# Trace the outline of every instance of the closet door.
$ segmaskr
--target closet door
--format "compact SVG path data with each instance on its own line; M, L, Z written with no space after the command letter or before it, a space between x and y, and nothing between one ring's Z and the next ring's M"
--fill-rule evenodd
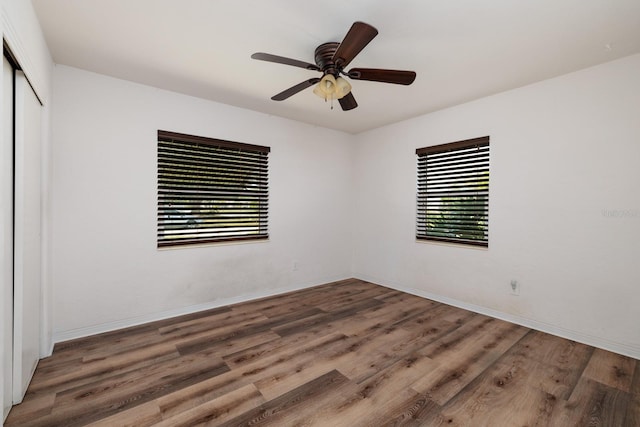
M13 79L13 68L7 59L3 56L2 113L2 136L0 148L0 281L2 296L1 300L2 327L2 399L3 417L0 421L4 420L12 406L13 344L13 209Z
M14 253L14 336L13 381L13 404L21 402L34 372L40 355L40 340L42 301L41 272L41 120L42 108L38 99L21 71L16 71L15 84L15 174Z

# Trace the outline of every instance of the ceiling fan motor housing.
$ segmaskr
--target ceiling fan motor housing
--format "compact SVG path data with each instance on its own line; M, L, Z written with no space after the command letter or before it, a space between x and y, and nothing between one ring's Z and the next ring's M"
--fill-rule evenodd
M336 42L328 42L323 44L322 44L315 49L315 62L318 67L322 70L323 74L331 74L337 77L341 71L338 64L333 61L333 57L340 43Z

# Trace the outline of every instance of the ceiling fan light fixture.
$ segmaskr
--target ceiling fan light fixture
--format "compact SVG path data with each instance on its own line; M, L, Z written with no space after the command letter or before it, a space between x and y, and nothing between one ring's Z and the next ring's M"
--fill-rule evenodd
M319 97L326 100L340 99L347 95L351 90L352 87L348 81L341 77L337 78L330 74L326 74L314 88L313 93Z

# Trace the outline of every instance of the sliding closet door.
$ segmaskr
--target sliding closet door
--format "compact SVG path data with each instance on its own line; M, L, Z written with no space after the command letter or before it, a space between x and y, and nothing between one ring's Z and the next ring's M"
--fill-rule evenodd
M23 398L40 356L40 340L42 301L41 272L41 116L42 106L21 71L16 71L15 84L15 166L14 261L14 320L13 401L18 404Z
M2 296L2 404L3 411L1 422L8 413L12 406L13 346L13 196L13 69L8 60L3 55L2 114L2 136L0 148L0 281Z

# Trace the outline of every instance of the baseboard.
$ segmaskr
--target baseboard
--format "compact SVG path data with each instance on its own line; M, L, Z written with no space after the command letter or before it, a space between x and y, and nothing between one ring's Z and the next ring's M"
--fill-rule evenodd
M363 274L357 274L353 277L400 291L474 312L516 324L595 347L610 351L640 360L640 347L636 345L609 340L605 338L593 336L577 331L567 329L533 319L523 317L506 313L440 295L430 293L422 290L391 283Z
M321 281L314 281L287 287L283 287L250 293L228 298L221 299L200 304L188 306L126 319L80 328L65 331L55 332L53 338L53 343L56 343L103 333L156 321L193 313L219 307L277 295L304 289L331 282L348 279L351 275L331 278L326 278Z

